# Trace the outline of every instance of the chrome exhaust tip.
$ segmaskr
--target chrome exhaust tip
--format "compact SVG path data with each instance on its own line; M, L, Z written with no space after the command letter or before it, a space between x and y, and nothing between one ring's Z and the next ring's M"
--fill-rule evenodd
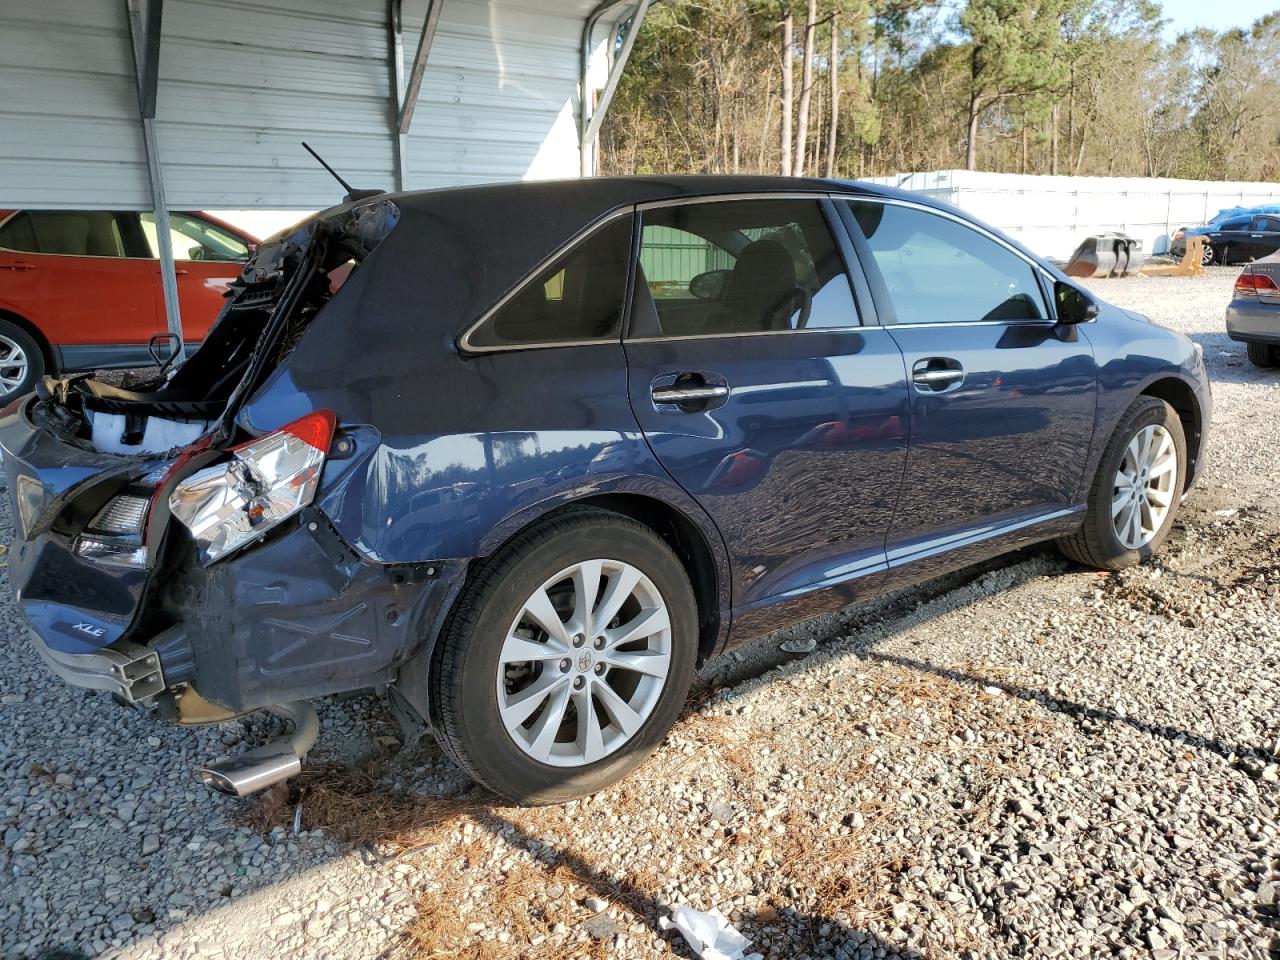
M288 735L246 752L197 768L195 772L198 779L213 791L226 795L244 797L301 773L302 758L313 747L318 734L318 720L314 708L306 701L268 707L271 712L293 721L293 731Z
M242 797L256 792L295 775L301 773L301 759L287 743L274 742L265 746L196 769L197 778L209 788L225 795Z

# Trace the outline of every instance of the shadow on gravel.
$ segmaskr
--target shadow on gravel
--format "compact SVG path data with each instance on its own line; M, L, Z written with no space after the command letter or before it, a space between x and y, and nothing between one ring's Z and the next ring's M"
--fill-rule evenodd
M658 896L653 874L618 877L595 865L569 845L549 844L487 804L477 801L465 816L513 851L526 850L536 858L539 875L535 883L545 890L551 883L574 887L574 897L594 896L626 911L670 944L674 956L692 958L697 956L676 930L663 930L658 920L671 915L673 906ZM797 956L811 952L823 957L843 946L847 950L872 951L876 956L899 957L898 948L877 935L854 929L835 919L767 905L729 917L734 926L756 946L747 949L767 950L769 943L782 943ZM614 956L613 940L626 929L606 909L588 917L569 917L529 900L527 887L517 877L495 889L490 899L509 903L508 912L525 915L512 917L526 934L534 932L543 934L557 921L573 920L593 938L590 947L573 940L556 946L543 942L527 951L500 955L555 960L566 958ZM418 918L381 958L405 960L421 957L454 956L488 960L491 955L456 918L456 903L446 890L444 896L426 896L420 901ZM433 844L419 844L380 861L386 863L405 858ZM408 798L415 808L421 808L422 798Z
M1142 733L1209 752L1231 762L1249 758L1264 764L1280 764L1280 756L1264 748L1230 743L1203 737L1172 725L1152 723L1141 719L1053 697L1044 692L911 658L873 652L864 653L866 659L893 664L930 673L955 682L980 688L994 687L1015 698L1035 701L1046 710L1067 715L1082 723L1125 724Z
M454 799L390 790L383 778L389 757L376 754L344 768L310 767L294 790L240 806L232 818L263 832L289 822L301 798L306 825L338 832L358 823L363 833L344 833L376 870L412 860L415 854L448 843L461 859L485 852L453 834L465 822L490 843L493 838L531 858L520 875L510 874L486 895L500 900L511 925L526 941L549 933L560 922L572 932L584 927L595 939L587 944L572 939L554 949L530 948L540 960L612 956L614 938L626 928L605 913L591 916L578 901L592 895L604 899L669 942L676 956L695 956L677 933L662 931L657 922L676 906L660 897L659 863L620 877L593 863L587 852L551 838L537 810L504 810L495 796L474 790ZM1251 776L1280 759L1267 750L1205 738L1180 729L1053 697L1041 691L917 659L875 652L878 645L923 621L960 609L1044 576L1079 575L1079 571L1043 547L1032 547L828 616L805 628L808 633L841 644L826 655L890 663L978 688L991 686L1087 724L1126 724L1144 734L1212 753L1229 761L1240 760ZM766 904L730 917L741 932L761 946L783 944L796 955L828 956L843 944L864 955L899 956L897 945L831 917L798 912L784 904ZM456 907L466 892L449 886L461 879L461 871L433 894L419 891L418 914L384 957L452 956L479 960L510 955L485 951L498 945L478 943ZM778 651L779 634L748 645L744 661L721 657L712 662L713 683L694 693L684 715L700 713L716 701L719 685L763 686L772 683L771 668L794 663L793 669L805 669L804 661ZM414 838L391 856L383 856L373 844L389 842L396 851L395 836ZM550 903L544 892L553 883L576 892ZM238 889L236 899L272 884L251 882ZM42 960L80 957L76 952L48 951ZM156 933L166 932L175 922L165 919L155 923ZM812 665L822 662L822 639ZM711 907L710 903L688 903L695 908Z

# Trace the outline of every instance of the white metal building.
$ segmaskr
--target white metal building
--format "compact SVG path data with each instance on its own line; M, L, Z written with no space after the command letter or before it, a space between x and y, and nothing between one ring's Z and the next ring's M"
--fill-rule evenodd
M580 86L587 61L588 118L606 83L619 26L645 5L636 0L601 5L597 0L405 0L397 32L398 2L382 0L166 0L161 11L154 99L156 143L170 207L255 207L312 209L332 204L340 195L334 182L298 144L305 139L356 187L419 188L484 181L573 176L584 172L580 138ZM152 203L125 0L41 0L37 3L5 3L0 15L0 206L149 209ZM403 170L398 170L400 88L408 88L429 5L438 19L403 145ZM137 10L143 29L158 0ZM593 150L586 150L586 173L591 171Z
M161 235L167 235L167 209L255 208L315 210L339 201L343 191L300 145L305 139L357 189L413 189L492 181L576 176L593 173L599 128L649 0L41 0L7 0L0 13L0 208L156 209ZM169 330L180 332L174 269L169 252L161 250Z
M1220 182L1159 178L1081 177L1007 174L956 170L946 170L875 178L871 181L919 192L962 208L1017 239L1042 256L1066 260L1084 237L1118 230L1143 241L1143 250L1153 254L1167 251L1170 233L1183 226L1202 224L1223 208L1280 202L1280 184L1259 182Z

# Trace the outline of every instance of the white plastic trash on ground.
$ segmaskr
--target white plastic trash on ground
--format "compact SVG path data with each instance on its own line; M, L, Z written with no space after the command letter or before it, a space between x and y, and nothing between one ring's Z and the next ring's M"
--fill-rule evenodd
M671 919L659 918L659 926L664 930L675 927L698 956L704 960L763 960L763 955L759 953L744 954L751 941L733 927L717 908L705 913L685 906L679 906L673 909Z

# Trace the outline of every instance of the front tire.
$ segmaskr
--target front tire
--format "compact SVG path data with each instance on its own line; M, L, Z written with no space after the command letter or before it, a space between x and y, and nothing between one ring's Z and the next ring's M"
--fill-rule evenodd
M444 750L477 782L522 804L560 803L598 791L630 773L657 747L679 715L694 672L698 638L696 604L684 567L667 544L650 529L626 517L597 509L576 509L521 534L487 562L460 594L434 652L431 676L432 725Z
M1170 532L1185 483L1186 445L1182 423L1171 406L1158 398L1141 395L1124 413L1106 448L1089 491L1085 519L1080 531L1057 542L1064 555L1082 564L1106 570L1121 570L1150 558L1162 547Z
M1274 345L1249 342L1246 345L1248 358L1252 364L1260 368L1273 368L1280 365L1280 347Z

